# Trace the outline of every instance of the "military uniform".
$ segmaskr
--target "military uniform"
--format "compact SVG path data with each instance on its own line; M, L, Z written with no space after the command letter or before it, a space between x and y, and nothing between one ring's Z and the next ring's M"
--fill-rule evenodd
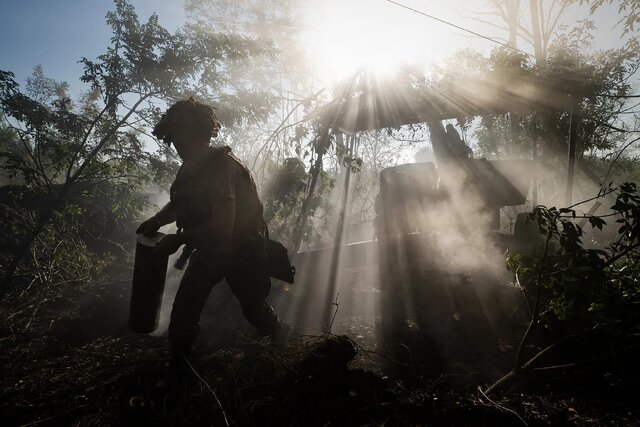
M219 148L210 148L205 156L189 164L182 165L170 190L171 202L177 214L176 226L180 229L188 230L211 218L213 208L221 199L233 199L235 204L235 218L231 242L228 247L220 248L218 242L212 241L210 247L199 247L193 253L175 298L169 326L169 337L172 343L192 343L200 330L199 320L206 300L214 285L225 279L240 303L245 317L262 336L273 335L279 325L278 318L273 309L265 300L269 293L271 285L265 249L265 225L263 217L263 207L250 172L230 152L230 147Z

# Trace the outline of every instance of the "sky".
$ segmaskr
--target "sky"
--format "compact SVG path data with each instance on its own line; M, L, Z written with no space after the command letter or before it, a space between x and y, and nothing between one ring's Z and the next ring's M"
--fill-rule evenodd
M425 62L437 62L461 48L474 48L486 53L496 45L397 6L386 0L304 0L303 5L307 31L303 38L310 58L315 61L318 72L338 78L359 66L369 64L382 69L402 61ZM0 21L0 69L13 72L18 82L23 83L36 65L42 65L46 75L55 79L70 82L73 93L78 90L82 67L77 61L84 56L92 59L103 52L109 41L110 33L105 21L105 13L114 7L111 0L0 0L2 11ZM472 18L486 10L486 0L399 0L404 4L491 37L504 36L504 32ZM158 14L161 25L173 31L185 22L184 0L131 0L142 22L154 12ZM603 48L621 46L621 28L613 28L618 20L616 6L608 6L600 10L593 18L598 26L597 45ZM587 9L574 7L565 16L565 22L570 26L589 16ZM529 46L520 46L525 50L531 51Z
M113 9L113 2L109 0L0 0L1 7L0 22L0 69L13 72L18 82L23 82L36 65L42 65L46 75L55 79L69 82L73 89L82 73L82 65L77 63L83 56L92 59L104 52L111 36L105 20L106 12ZM184 23L185 17L182 0L133 0L133 4L141 21L145 21L153 12L158 14L160 24L172 31Z
M499 25L499 18L489 14L488 0L306 0L307 20L312 30L304 36L319 69L325 67L324 73L346 74L359 64L369 64L383 72L397 62L409 62L420 64L440 63L459 49L470 48L488 54L497 44L410 10L393 3L399 3L419 11L494 39L498 40L506 38L506 31L478 20L491 21ZM587 7L572 6L562 15L565 24L570 27L587 18L593 18L598 28L596 32L596 45L603 49L622 46L621 29L612 29L619 19L616 6L603 7L591 16ZM533 54L533 47L521 42L518 48ZM523 21L528 25L529 16L523 16ZM541 0L549 5L550 0Z

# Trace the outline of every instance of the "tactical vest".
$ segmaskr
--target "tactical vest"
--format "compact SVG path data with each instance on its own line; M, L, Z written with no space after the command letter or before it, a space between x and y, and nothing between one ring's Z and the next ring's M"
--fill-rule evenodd
M170 190L171 201L177 213L176 227L187 229L192 228L211 218L212 203L215 203L215 195L219 177L215 178L216 157L223 156L232 161L234 166L229 172L234 174L233 178L235 185L235 219L233 233L235 237L263 234L264 230L263 207L258 195L255 184L249 171L232 155L230 147L211 148L207 154L193 163L182 165Z
M187 165L183 164L180 168L174 181L170 189L170 199L177 212L176 226L180 229L187 229L195 227L210 218L212 213L210 201L212 188L212 183L206 179L206 170L215 156L226 155L230 150L228 147L211 149L209 153L195 163Z

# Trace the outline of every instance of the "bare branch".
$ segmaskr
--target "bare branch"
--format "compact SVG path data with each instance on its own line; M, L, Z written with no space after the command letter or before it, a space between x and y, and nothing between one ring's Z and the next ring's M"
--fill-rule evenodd
M107 103L100 112L94 119L90 124L82 141L81 141L80 145L76 151L73 155L66 172L66 181L69 181L73 167L80 153L87 143L89 138L92 133L94 128L104 114L110 106Z
M76 171L65 184L69 184L70 185L79 178L84 170L96 156L104 147L110 139L114 136L117 131L129 118L144 101L156 94L155 92L149 92L141 97L134 105L125 116L121 118L119 122L106 134L88 155L86 160L82 163Z

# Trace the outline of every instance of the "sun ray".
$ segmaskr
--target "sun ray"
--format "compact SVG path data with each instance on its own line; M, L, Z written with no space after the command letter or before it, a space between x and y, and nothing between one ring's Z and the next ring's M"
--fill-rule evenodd
M336 81L345 78L359 70L367 70L380 75L391 74L403 65L410 64L425 64L433 61L426 59L433 47L429 41L435 39L442 30L384 1L351 0L347 1L328 0L320 2L311 2L306 20L311 29L304 37L304 43L319 72L327 76L330 81Z

